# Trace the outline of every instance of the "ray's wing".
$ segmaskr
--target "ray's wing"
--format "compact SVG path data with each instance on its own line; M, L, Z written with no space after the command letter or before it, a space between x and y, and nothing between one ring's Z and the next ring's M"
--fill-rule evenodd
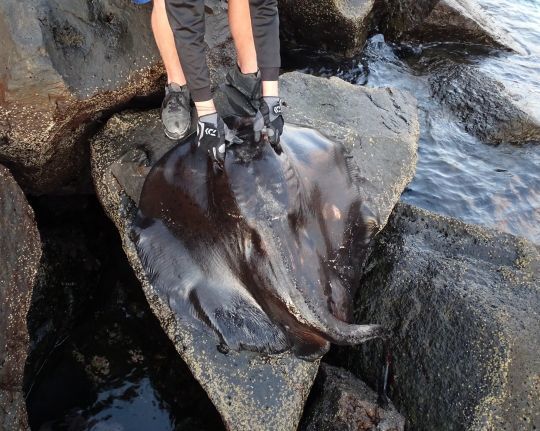
M351 306L351 284L342 279L342 260L352 266L350 260L340 258L353 256L351 247L365 246L366 218L362 212L361 200L350 163L344 148L331 142L315 131L288 125L282 138L283 153L279 156L268 146L255 146L250 158L245 158L239 149L228 161L226 166L234 196L241 214L250 228L257 234L259 246L246 258L257 275L257 288L265 291L258 301L271 317L284 325L288 333L301 342L315 343L321 351L325 348L324 340L354 344L376 336L378 328L349 325Z
M199 151L192 151L189 145L183 145L171 151L153 167L145 183L141 194L140 211L133 228L133 235L139 255L149 279L161 298L168 303L178 319L203 331L213 331L222 349L247 350L269 353L281 352L288 348L288 343L280 328L271 321L237 276L238 268L234 265L239 249L236 245L242 237L241 227L234 216L237 211L233 208L226 208L228 191L222 177L218 182L206 155Z
M346 286L348 292L341 292L337 282L334 283L333 300L344 304L349 294L353 294L350 285L357 275L355 270L359 268L367 245L378 229L378 221L363 205L359 190L360 184L358 168L344 146L340 143L332 142L314 130L289 126L296 137L292 140L284 140L283 147L289 161L294 167L305 197L299 201L295 210L298 215L296 219L300 225L298 229L310 233L298 239L305 246L315 247L322 266L325 264L334 269ZM311 217L303 217L307 213Z

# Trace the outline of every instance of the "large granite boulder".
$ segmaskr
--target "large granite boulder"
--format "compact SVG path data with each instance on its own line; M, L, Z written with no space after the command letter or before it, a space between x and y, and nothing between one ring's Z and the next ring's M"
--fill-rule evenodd
M361 51L366 41L368 35L374 26L375 0L319 0L315 1L305 0L279 0L279 6L282 36L284 40L298 44L306 44L319 49L324 49L348 56L355 55Z
M356 321L378 319L392 331L393 381L390 397L415 430L536 429L540 424L540 389L538 385L540 373L540 256L538 247L522 238L472 225L400 203L394 211L387 226L375 240L356 301ZM373 344L341 350L335 357L337 362L374 384L376 380L372 365L378 358L377 346Z
M142 285L151 307L179 352L222 416L227 428L236 430L267 429L295 430L304 405L319 364L302 360L289 353L267 357L248 352L230 352L226 355L218 352L213 334L195 333L173 314L167 300L158 296L144 271L130 234L130 228L135 216L142 185L151 165L175 144L164 137L157 110L142 112L125 112L113 116L92 142L92 168L97 193L107 213L116 225L121 235L124 249ZM350 149L360 167L367 202L372 211L379 214L380 221L384 223L397 199L414 174L418 133L418 125L415 102L411 96L403 92L386 89L375 90L357 87L335 78L328 80L298 73L290 73L282 76L283 95L289 104L286 114L287 121L316 128L332 139L340 140ZM331 105L339 99L340 105ZM363 112L360 117L354 112Z
M521 105L510 96L501 83L480 70L476 67L468 65L445 62L434 70L429 79L432 93L442 104L446 105L459 120L467 131L487 143L499 144L504 142L518 144L531 141L540 141L540 114Z
M391 0L386 3L386 9L383 15L381 28L387 36L393 39L413 41L453 41L467 43L483 44L522 53L524 49L506 30L502 28L473 0Z
M30 1L6 0L0 3L0 33L3 43L0 49L0 61L3 65L0 78L0 160L8 166L26 191L38 193L81 190L89 180L87 136L95 129L95 122L102 118L104 112L117 109L136 96L150 95L162 89L164 71L150 27L150 6L135 6L132 2L120 0L75 1L45 0ZM229 39L226 21L226 13L217 0L208 0L208 45L216 50ZM214 52L210 59L220 58Z
M368 385L346 370L322 363L314 387L311 403L307 409L299 429L303 431L403 431L405 427L405 420L391 403L383 407L376 392L371 389Z
M378 28L391 40L420 41L447 41L487 45L522 53L526 51L506 30L502 28L473 0L321 0L311 1L279 0L282 39L293 44L307 45L347 56L352 56L361 52L370 33Z
M0 430L22 430L27 429L26 409L22 385L24 368L28 347L27 315L41 256L41 247L40 236L34 218L34 214L23 193L8 170L0 164Z

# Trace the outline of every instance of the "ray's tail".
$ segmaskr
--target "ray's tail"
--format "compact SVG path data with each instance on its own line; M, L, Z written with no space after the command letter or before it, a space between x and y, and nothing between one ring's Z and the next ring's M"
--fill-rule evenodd
M309 326L323 337L332 343L340 345L355 345L363 343L369 340L378 338L387 339L389 335L388 331L381 325L377 324L371 324L359 325L346 323L332 315L330 312L326 311L324 321L322 320L309 322Z

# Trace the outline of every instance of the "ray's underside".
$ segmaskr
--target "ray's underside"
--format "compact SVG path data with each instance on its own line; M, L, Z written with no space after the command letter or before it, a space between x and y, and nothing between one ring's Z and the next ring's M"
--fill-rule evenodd
M287 125L282 140L282 152L278 155L265 140L256 142L250 134L242 135L243 143L229 146L223 171L216 170L208 156L196 148L194 135L175 147L153 166L144 184L133 232L138 252L149 279L161 299L167 302L181 323L215 334L217 347L225 354L230 348L272 354L292 349L295 354L306 359L317 359L329 349L329 343L356 344L381 335L378 325L354 325L347 323L352 317L351 305L356 274L369 241L378 228L377 219L363 207L359 191L359 172L342 145L330 141L314 130Z

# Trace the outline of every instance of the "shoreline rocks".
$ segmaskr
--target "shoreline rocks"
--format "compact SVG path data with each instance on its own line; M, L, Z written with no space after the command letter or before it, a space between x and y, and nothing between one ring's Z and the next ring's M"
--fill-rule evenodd
M391 39L426 42L458 42L487 45L524 54L525 50L506 30L502 28L472 0L391 0L388 4L382 19L383 32Z
M318 362L307 362L296 358L290 353L268 357L246 352L230 352L225 356L217 350L215 339L208 333L192 332L193 328L183 326L164 300L157 295L144 271L130 236L130 225L136 213L136 205L142 184L150 166L175 144L164 136L157 111L124 112L114 116L92 142L92 170L98 196L109 217L114 221L121 235L124 249L140 281L152 309L179 352L220 413L227 427L236 430L264 428L294 430L300 419L304 403L318 368ZM378 213L383 224L401 192L414 173L418 133L418 122L413 98L405 93L388 89L374 90L359 88L338 79L327 80L297 73L290 73L282 76L283 94L290 106L285 115L290 122L319 129L331 139L339 139L351 150L359 165L370 209ZM362 106L364 116L348 114L350 107L337 114L335 107L328 107L327 100L351 100L354 106ZM314 94L316 99L309 99L308 94ZM388 149L392 147L392 156L388 156Z
M282 36L285 41L308 45L340 54L349 57L359 53L362 49L372 28L375 14L375 0L351 1L321 0L315 1L303 0L299 1L293 0L279 0L279 6Z
M306 412L299 430L306 431L403 431L405 427L405 420L390 402L386 407L379 406L378 394L351 373L343 369L322 363L314 386L315 398Z
M100 295L99 283L106 274L106 264L112 259L111 244L115 239L116 231L104 214L96 198L90 195L81 196L66 195L31 197L30 202L34 211L42 242L42 255L32 295L32 300L28 311L27 326L30 338L28 356L25 367L25 395L29 397L36 383L41 377L41 371L58 347L71 336L81 319L86 319L88 311Z
M301 1L279 0L282 39L292 45L307 45L319 50L325 50L346 57L353 57L362 51L368 36L378 29L390 40L421 42L455 42L484 45L515 52L519 54L526 54L526 50L508 31L501 27L473 0L346 0L342 1L332 0Z
M445 62L433 70L429 80L433 95L454 114L463 125L466 131L478 137L484 142L494 144L507 143L520 144L532 141L540 141L540 116L521 108L512 98L505 89L503 85L474 66Z
M47 0L29 1L7 0L0 5L0 34L5 36L0 58L6 60L6 67L0 76L0 160L9 167L25 191L36 194L85 191L90 181L88 139L103 118L130 102L135 97L151 96L163 91L165 72L151 31L150 20L151 7L105 0L99 2ZM208 33L206 39L211 49L222 52L229 39L226 13L217 0L208 0ZM221 68L211 59L223 57L211 51L209 55L211 71Z
M434 214L400 202L396 207L387 226L374 242L371 254L367 260L360 290L355 302L357 322L377 319L392 331L393 380L390 397L414 430L453 429L532 429L540 423L538 378L540 374L540 354L538 342L540 335L540 321L538 313L540 302L540 257L538 248L527 240L500 232L466 224L458 220ZM334 356L335 364L345 367L374 385L377 377L373 372L373 364L381 354L375 343L340 350Z
M28 350L29 337L27 327L27 315L41 257L41 239L35 222L34 214L23 193L8 170L0 164L0 428L7 430L23 430L28 428L25 401L22 387L24 368Z

